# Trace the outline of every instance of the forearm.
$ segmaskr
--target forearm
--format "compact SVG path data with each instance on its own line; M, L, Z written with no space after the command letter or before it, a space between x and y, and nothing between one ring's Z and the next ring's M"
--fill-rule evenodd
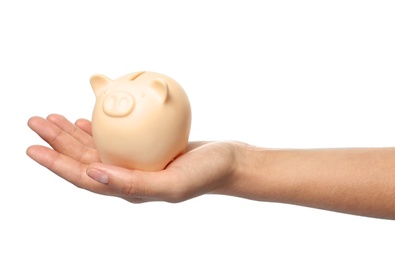
M240 154L231 189L226 190L234 195L256 200L269 201L294 204L336 211L375 217L395 219L395 148L341 149L284 150L264 149L250 146L246 146Z

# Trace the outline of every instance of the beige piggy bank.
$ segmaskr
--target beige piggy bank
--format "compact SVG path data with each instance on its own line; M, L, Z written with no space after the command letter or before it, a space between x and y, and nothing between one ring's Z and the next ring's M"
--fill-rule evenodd
M188 142L191 122L191 110L189 101L185 92L177 82L169 77L155 72L137 72L120 77L114 81L102 75L93 75L90 81L96 97L96 101L92 118L92 133L95 144L102 162L128 168L149 171L156 171L164 169L166 165L185 150Z

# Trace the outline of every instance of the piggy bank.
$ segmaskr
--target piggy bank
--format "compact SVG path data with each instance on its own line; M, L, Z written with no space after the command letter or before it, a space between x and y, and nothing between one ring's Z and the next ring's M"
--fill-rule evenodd
M187 95L180 85L173 79L165 75L153 72L135 72L114 80L102 75L93 75L90 80L93 89L96 96L96 101L92 118L92 134L97 151L102 162L128 168L149 171L156 171L164 169L166 165L185 150L188 142L191 122L191 109Z

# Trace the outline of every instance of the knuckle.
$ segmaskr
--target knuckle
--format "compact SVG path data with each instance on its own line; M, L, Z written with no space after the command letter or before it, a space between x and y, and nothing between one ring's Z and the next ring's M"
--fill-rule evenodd
M123 183L120 190L121 196L130 198L134 198L139 197L143 195L141 190L137 185L136 181L134 180L133 176L129 176L129 178L125 181Z
M135 196L135 188L132 182L127 182L129 183L125 183L121 188L121 194L128 197L132 197Z
M73 176L74 177L72 181L71 179L72 184L78 188L82 189L86 189L86 185L84 185L85 183L83 181L83 172L85 172L85 169L83 165L81 164L79 164L78 170L76 172Z

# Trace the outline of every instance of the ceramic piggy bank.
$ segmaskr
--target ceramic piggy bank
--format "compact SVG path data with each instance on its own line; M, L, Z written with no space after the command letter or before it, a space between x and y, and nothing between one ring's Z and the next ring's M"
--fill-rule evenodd
M167 76L153 72L137 72L120 77L114 81L102 75L93 75L90 81L96 97L96 102L93 113L92 122L92 133L95 144L102 162L111 164L131 169L136 169L148 171L156 171L164 169L169 162L184 151L188 143L191 121L191 110L188 98L181 86L174 80Z

